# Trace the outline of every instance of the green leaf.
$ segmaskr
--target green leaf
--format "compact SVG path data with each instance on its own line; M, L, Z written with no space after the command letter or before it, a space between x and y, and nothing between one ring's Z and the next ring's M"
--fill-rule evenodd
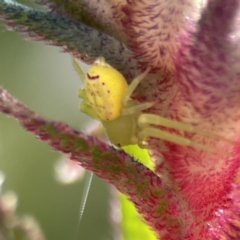
M157 240L156 236L152 230L150 230L149 226L144 223L143 220L140 215L136 210L133 204L128 200L126 196L120 193L119 196L120 194L121 214L122 214L121 225L123 237L124 240L140 239L149 240ZM132 145L124 147L123 146L123 150L134 157L134 158L138 160L146 166L151 169L153 169L153 162L152 162L147 150L139 148L137 145Z

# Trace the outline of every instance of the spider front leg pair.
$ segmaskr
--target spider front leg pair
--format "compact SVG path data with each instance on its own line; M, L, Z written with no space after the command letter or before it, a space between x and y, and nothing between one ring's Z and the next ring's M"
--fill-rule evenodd
M139 103L131 98L132 94L139 84L145 77L148 73L150 69L146 69L144 73L135 78L129 86L121 73L105 62L104 58L100 57L93 63L85 75L77 63L75 59L73 59L73 66L78 73L84 84L83 88L79 90L79 97L83 99L83 100L80 106L81 111L102 122L110 141L117 146L125 146L134 144L138 144L140 147L144 147L144 143L151 137L160 139L184 146L189 146L211 152L217 152L213 148L194 142L187 138L159 129L160 126L191 132L210 138L220 138L213 134L204 133L199 129L189 124L186 124L156 115L141 112L153 106L154 102Z

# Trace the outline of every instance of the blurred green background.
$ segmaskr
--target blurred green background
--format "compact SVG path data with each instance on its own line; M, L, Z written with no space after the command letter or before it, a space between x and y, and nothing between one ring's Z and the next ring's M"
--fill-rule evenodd
M78 230L78 237L74 239L78 221L80 204L85 183L84 179L69 185L64 185L55 180L54 166L61 155L52 151L48 145L38 140L31 134L24 131L16 121L0 114L0 169L6 174L6 180L3 188L3 192L10 190L14 191L18 197L18 205L17 212L21 215L27 214L36 218L48 240L113 240L109 218L110 213L108 185L95 176L90 191L83 217ZM19 33L7 31L0 21L0 84L14 96L30 108L41 115L51 119L64 122L75 128L84 130L90 119L79 111L79 100L77 96L77 91L81 82L72 66L70 55L62 53L60 48L46 45L40 42L25 41Z

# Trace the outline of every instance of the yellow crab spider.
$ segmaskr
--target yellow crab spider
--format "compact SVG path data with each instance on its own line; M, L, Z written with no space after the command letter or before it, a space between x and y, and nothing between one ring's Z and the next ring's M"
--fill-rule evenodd
M73 66L83 81L84 87L79 90L79 97L83 99L80 105L81 111L101 122L105 129L109 139L113 144L120 147L135 144L137 144L144 149L146 140L151 137L160 139L184 146L189 146L211 152L216 152L213 148L203 145L181 136L159 129L158 126L162 126L179 130L196 133L203 136L213 138L219 139L219 136L207 133L189 124L179 122L153 114L142 113L142 111L151 107L155 104L151 102L140 103L131 99L131 95L140 83L148 73L150 69L148 68L140 75L135 78L129 86L122 74L107 63L103 57L99 57L88 70L85 75L75 59L73 59Z

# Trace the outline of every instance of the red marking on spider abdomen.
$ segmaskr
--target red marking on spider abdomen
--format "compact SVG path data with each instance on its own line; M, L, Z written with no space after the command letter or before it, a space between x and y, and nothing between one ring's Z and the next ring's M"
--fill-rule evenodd
M93 76L92 76L87 73L87 78L90 80L95 80L99 78L99 75Z

